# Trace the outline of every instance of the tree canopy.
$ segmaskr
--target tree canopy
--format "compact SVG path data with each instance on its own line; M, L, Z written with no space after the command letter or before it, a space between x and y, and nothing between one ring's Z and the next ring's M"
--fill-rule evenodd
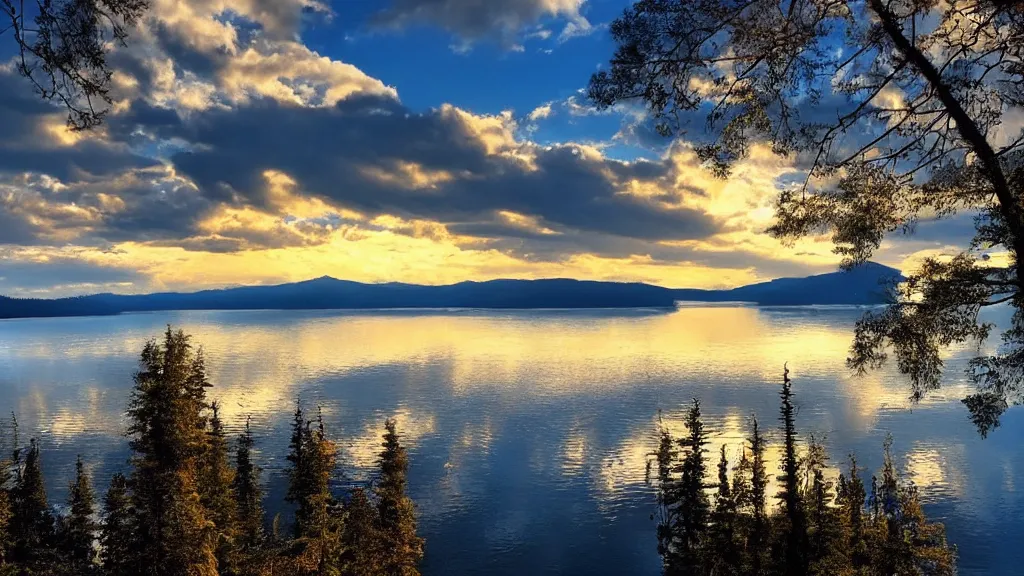
M18 72L27 78L42 98L58 102L68 110L68 127L74 130L90 129L101 123L111 104L109 89L112 71L106 59L112 45L125 44L129 32L149 6L148 0L46 0L28 3L27 9L24 0L0 0L0 37L6 34L13 42L17 54L15 66Z
M981 309L1008 301L1016 310L1001 353L976 358L968 372L980 389L965 401L980 431L986 434L1009 404L1022 401L1024 374L1024 319L1017 259L1024 247L1024 131L1011 118L1024 104L1024 6L1011 0L972 0L951 3L933 0L639 0L610 26L618 46L609 68L592 76L587 94L599 108L630 100L643 101L663 135L690 133L696 117L707 120L694 143L699 158L722 178L758 144L791 158L806 175L804 181L780 190L776 204L776 220L769 233L785 242L825 232L847 268L867 260L890 232L911 232L919 221L974 214L976 233L970 245L953 258L930 258L893 293L893 304L880 313L867 314L858 324L848 364L859 371L880 366L893 353L900 371L910 376L915 399L938 386L942 370L942 349L951 344L985 340L993 327L978 320Z

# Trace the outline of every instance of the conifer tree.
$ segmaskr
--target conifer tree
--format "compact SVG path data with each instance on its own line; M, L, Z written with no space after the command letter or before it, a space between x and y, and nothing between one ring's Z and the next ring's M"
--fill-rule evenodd
M711 535L703 553L706 565L710 567L711 573L721 576L739 576L742 572L742 552L737 542L737 506L728 475L728 463L725 444L720 448L720 457L718 465L717 488L714 504L714 510L711 514Z
M33 438L25 455L24 463L16 472L16 479L12 494L12 525L13 547L12 560L24 573L31 574L45 570L46 565L52 558L54 539L54 519L50 511L40 464L40 452L38 442Z
M141 565L138 559L141 551L134 546L136 542L136 522L128 489L127 480L123 474L117 472L112 478L104 500L104 517L100 535L102 564L104 576L131 576L141 573Z
M784 573L791 576L799 576L807 572L807 535L806 524L799 486L799 463L796 445L795 411L792 401L791 382L787 366L784 371L782 388L780 392L781 401L780 416L784 429L784 451L780 477L781 487L778 497L780 501L785 522L784 531Z
M671 556L670 551L678 547L674 539L675 535L673 528L677 523L676 519L679 505L679 497L678 482L674 476L675 470L678 465L678 453L675 440L659 417L660 428L659 432L660 440L658 450L655 455L657 466L657 482L658 524L656 530L658 542L658 551L663 560L663 569L668 571L668 563Z
M377 576L383 572L383 557L385 552L380 531L380 518L376 509L363 488L354 488L345 507L345 518L342 545L344 552L342 558L342 575L347 576Z
M128 484L137 521L134 548L140 551L140 566L152 576L217 576L217 561L215 555L216 531L210 513L202 504L198 484L207 447L205 390L208 386L202 352L194 352L185 333L180 330L174 332L168 327L162 345L150 340L144 348L128 409L132 472Z
M710 513L710 503L705 490L705 480L707 473L707 466L704 458L706 439L701 414L699 400L694 399L685 419L687 434L679 443L684 453L679 484L679 510L673 530L677 546L671 553L668 573L685 575L698 574L700 565L700 552L707 530Z
M937 576L955 575L955 551L947 545L944 528L941 524L928 523L924 517L915 487L903 485L892 455L892 438L890 434L885 440L882 478L877 490L877 496L881 513L876 519L882 531L881 542L875 547L876 569L883 574L908 575L925 574Z
M62 541L62 555L65 569L76 575L85 576L96 573L97 569L95 543L98 526L95 520L95 497L90 479L85 470L80 455L76 461L76 471L75 480L70 484L68 503L70 514L65 523Z
M416 534L416 522L414 504L406 493L407 485L408 458L406 450L401 444L394 419L385 421L385 432L383 436L382 451L379 456L380 478L376 488L381 531L381 540L386 551L381 574L385 576L419 576L418 566L423 554L423 539Z
M752 510L751 527L748 541L751 575L758 576L765 574L769 564L770 527L767 512L767 496L768 478L764 460L766 447L766 439L760 431L757 419L753 417L751 436L747 439L750 445L751 455L750 503Z
M839 576L853 574L849 551L848 526L845 522L840 508L832 506L834 494L833 483L825 478L825 470L827 466L827 458L824 447L811 435L807 455L802 466L805 476L803 495L808 520L807 533L808 573L817 576Z
M214 524L217 538L216 547L217 566L220 576L234 576L238 570L237 550L235 543L236 529L235 522L237 505L232 488L235 480L235 473L229 464L228 443L220 417L218 404L214 401L210 406L211 412L206 446L201 463L199 489L202 505L208 512L208 517Z
M260 545L264 537L263 491L260 482L261 469L252 461L252 451L254 444L250 423L251 419L247 418L244 431L239 435L236 450L236 461L233 485L233 493L237 508L238 543L244 550L252 550Z
M296 507L295 519L292 526L293 536L300 537L304 530L303 519L300 512L303 503L307 500L311 489L309 485L310 480L308 476L305 459L306 446L305 437L307 423L300 403L297 400L295 412L293 416L292 431L287 459L289 465L286 472L289 480L285 500Z
M289 471L289 483L288 496L296 505L294 530L296 535L295 564L298 573L321 576L338 573L340 560L341 521L331 494L329 483L336 466L337 447L326 437L322 417L318 415L315 429L312 422L307 421L300 427L301 410L297 410L293 442L293 448L288 460L293 463Z
M847 548L852 566L855 571L859 570L868 564L869 560L867 549L864 507L867 496L866 492L855 457L851 455L850 460L849 480L844 475L840 475L837 493L837 503L848 533L848 543Z

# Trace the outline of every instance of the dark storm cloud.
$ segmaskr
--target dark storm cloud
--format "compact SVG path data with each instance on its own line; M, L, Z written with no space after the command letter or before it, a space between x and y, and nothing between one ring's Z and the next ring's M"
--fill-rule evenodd
M537 23L545 17L556 15L561 4L561 15L579 17L574 12L566 14L566 3L552 0L418 0L393 0L389 5L373 16L372 23L376 27L402 28L414 25L430 25L442 28L467 41L493 39L507 47L513 46L524 29Z
M154 165L154 161L98 139L86 138L71 146L57 145L43 127L46 121L59 123L63 110L39 98L24 79L11 72L0 71L0 173L16 173L31 172L44 173L62 180L76 179L82 174L111 175L126 169Z
M529 168L521 159L508 155L489 154L485 143L462 116L450 108L415 114L386 97L355 97L326 109L301 108L264 101L233 111L210 111L195 115L185 126L155 130L162 137L181 137L193 144L194 150L173 156L174 165L198 185L205 197L218 202L251 204L266 209L271 202L262 172L278 169L296 180L301 191L325 198L339 205L372 215L391 214L452 224L478 222L500 209L540 218L551 225L643 239L690 239L708 237L720 228L710 216L695 210L667 207L657 202L619 193L618 181L632 178L650 180L668 176L666 165L642 162L629 164L588 156L572 146L533 148L535 167ZM452 180L435 183L432 188L411 189L379 174L401 178L402 166L412 163L424 171L450 173Z

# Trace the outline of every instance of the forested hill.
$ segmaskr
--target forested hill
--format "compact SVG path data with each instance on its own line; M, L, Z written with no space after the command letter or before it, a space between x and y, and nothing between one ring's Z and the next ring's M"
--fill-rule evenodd
M838 272L802 278L788 278L726 290L671 289L647 284L552 279L536 280L497 280L482 282L466 282L443 286L428 286L398 283L367 284L324 277L301 282L272 286L253 286L184 293L160 293L141 295L100 294L63 299L21 299L0 297L0 318L101 315L146 311L181 310L434 308L481 308L504 309L672 307L680 300L710 302L739 301L768 305L852 304L865 305L886 303L884 284L893 278L901 278L898 270L869 262L849 272Z

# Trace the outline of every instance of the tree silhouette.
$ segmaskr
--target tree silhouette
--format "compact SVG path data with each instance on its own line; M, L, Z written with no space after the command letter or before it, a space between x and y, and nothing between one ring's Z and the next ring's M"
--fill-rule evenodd
M788 374L784 375L780 406L783 417L783 470L795 471L792 480L783 474L778 507L767 511L765 491L768 481L763 462L767 443L754 418L751 422L750 457L745 449L730 481L725 448L720 449L715 498L706 514L690 501L698 497L687 494L698 484L684 479L687 459L701 452L690 450L696 440L706 436L696 401L687 413L687 435L680 441L681 451L669 450L675 442L662 423L658 453L659 472L657 485L658 507L662 509L669 493L677 502L672 525L659 522L658 545L665 575L679 574L765 576L791 576L800 572L820 576L950 576L956 572L956 549L947 544L943 525L927 521L914 484L903 481L891 453L891 439L884 444L885 457L881 481L874 479L871 498L867 498L856 462L852 459L848 478L841 474L838 485L826 479L827 458L824 447L813 436L802 455L797 455L795 417ZM788 441L801 465L785 462ZM789 505L791 489L799 506ZM801 511L801 517L794 519L793 510Z
M71 514L64 520L61 539L63 562L63 568L70 574L86 576L97 572L95 540L99 527L94 518L95 512L95 497L90 479L85 471L83 462L80 456L76 460L75 479L69 487L68 507Z
M44 571L53 558L54 544L54 519L49 508L40 462L40 449L37 441L33 437L25 453L24 462L17 470L13 489L11 529L13 543L12 562L26 572L33 573Z
M18 54L16 66L19 73L27 78L42 98L59 102L68 112L68 127L74 130L91 129L101 123L110 106L109 86L112 74L106 58L112 45L125 45L129 29L133 27L149 6L148 0L48 0L26 4L20 0L0 0L0 12L8 24L0 26L0 37L7 33L14 43Z
M950 260L931 258L894 293L894 304L881 313L869 313L858 323L849 364L858 371L880 366L893 353L900 371L910 376L915 399L938 386L942 368L941 349L951 344L985 339L991 327L977 320L980 309L1009 301L1016 311L1000 352L977 358L968 372L980 389L965 401L982 434L989 432L1009 403L1024 399L1024 302L1016 262L1024 247L1024 134L1004 122L1007 111L1024 103L1024 9L1019 1L985 0L936 4L930 1L698 0L639 0L610 25L617 47L609 68L592 76L587 94L600 108L635 99L643 100L664 135L684 132L696 116L706 117L710 142L696 144L697 155L723 178L760 143L806 167L806 181L779 193L771 234L785 241L826 232L847 268L867 260L889 232L911 231L919 220L965 213L979 215L971 248ZM1005 252L1006 257L989 259L978 250Z
M254 441L250 425L251 419L247 418L244 431L239 435L236 448L236 459L233 492L236 505L238 544L246 555L258 550L264 539L264 525L263 492L260 482L261 469L252 461L252 452Z
M141 551L134 547L136 540L136 519L132 507L127 480L123 474L117 472L111 479L110 485L104 498L104 517L100 534L102 567L105 576L130 576L141 572L141 565L139 561Z
M805 574L807 570L807 561L806 522L803 502L800 491L799 480L799 462L796 443L795 409L792 402L792 391L788 368L784 368L783 383L780 393L780 420L783 424L784 440L784 450L781 468L782 474L778 479L782 483L778 498L781 504L783 517L785 519L784 540L785 573L794 576Z

